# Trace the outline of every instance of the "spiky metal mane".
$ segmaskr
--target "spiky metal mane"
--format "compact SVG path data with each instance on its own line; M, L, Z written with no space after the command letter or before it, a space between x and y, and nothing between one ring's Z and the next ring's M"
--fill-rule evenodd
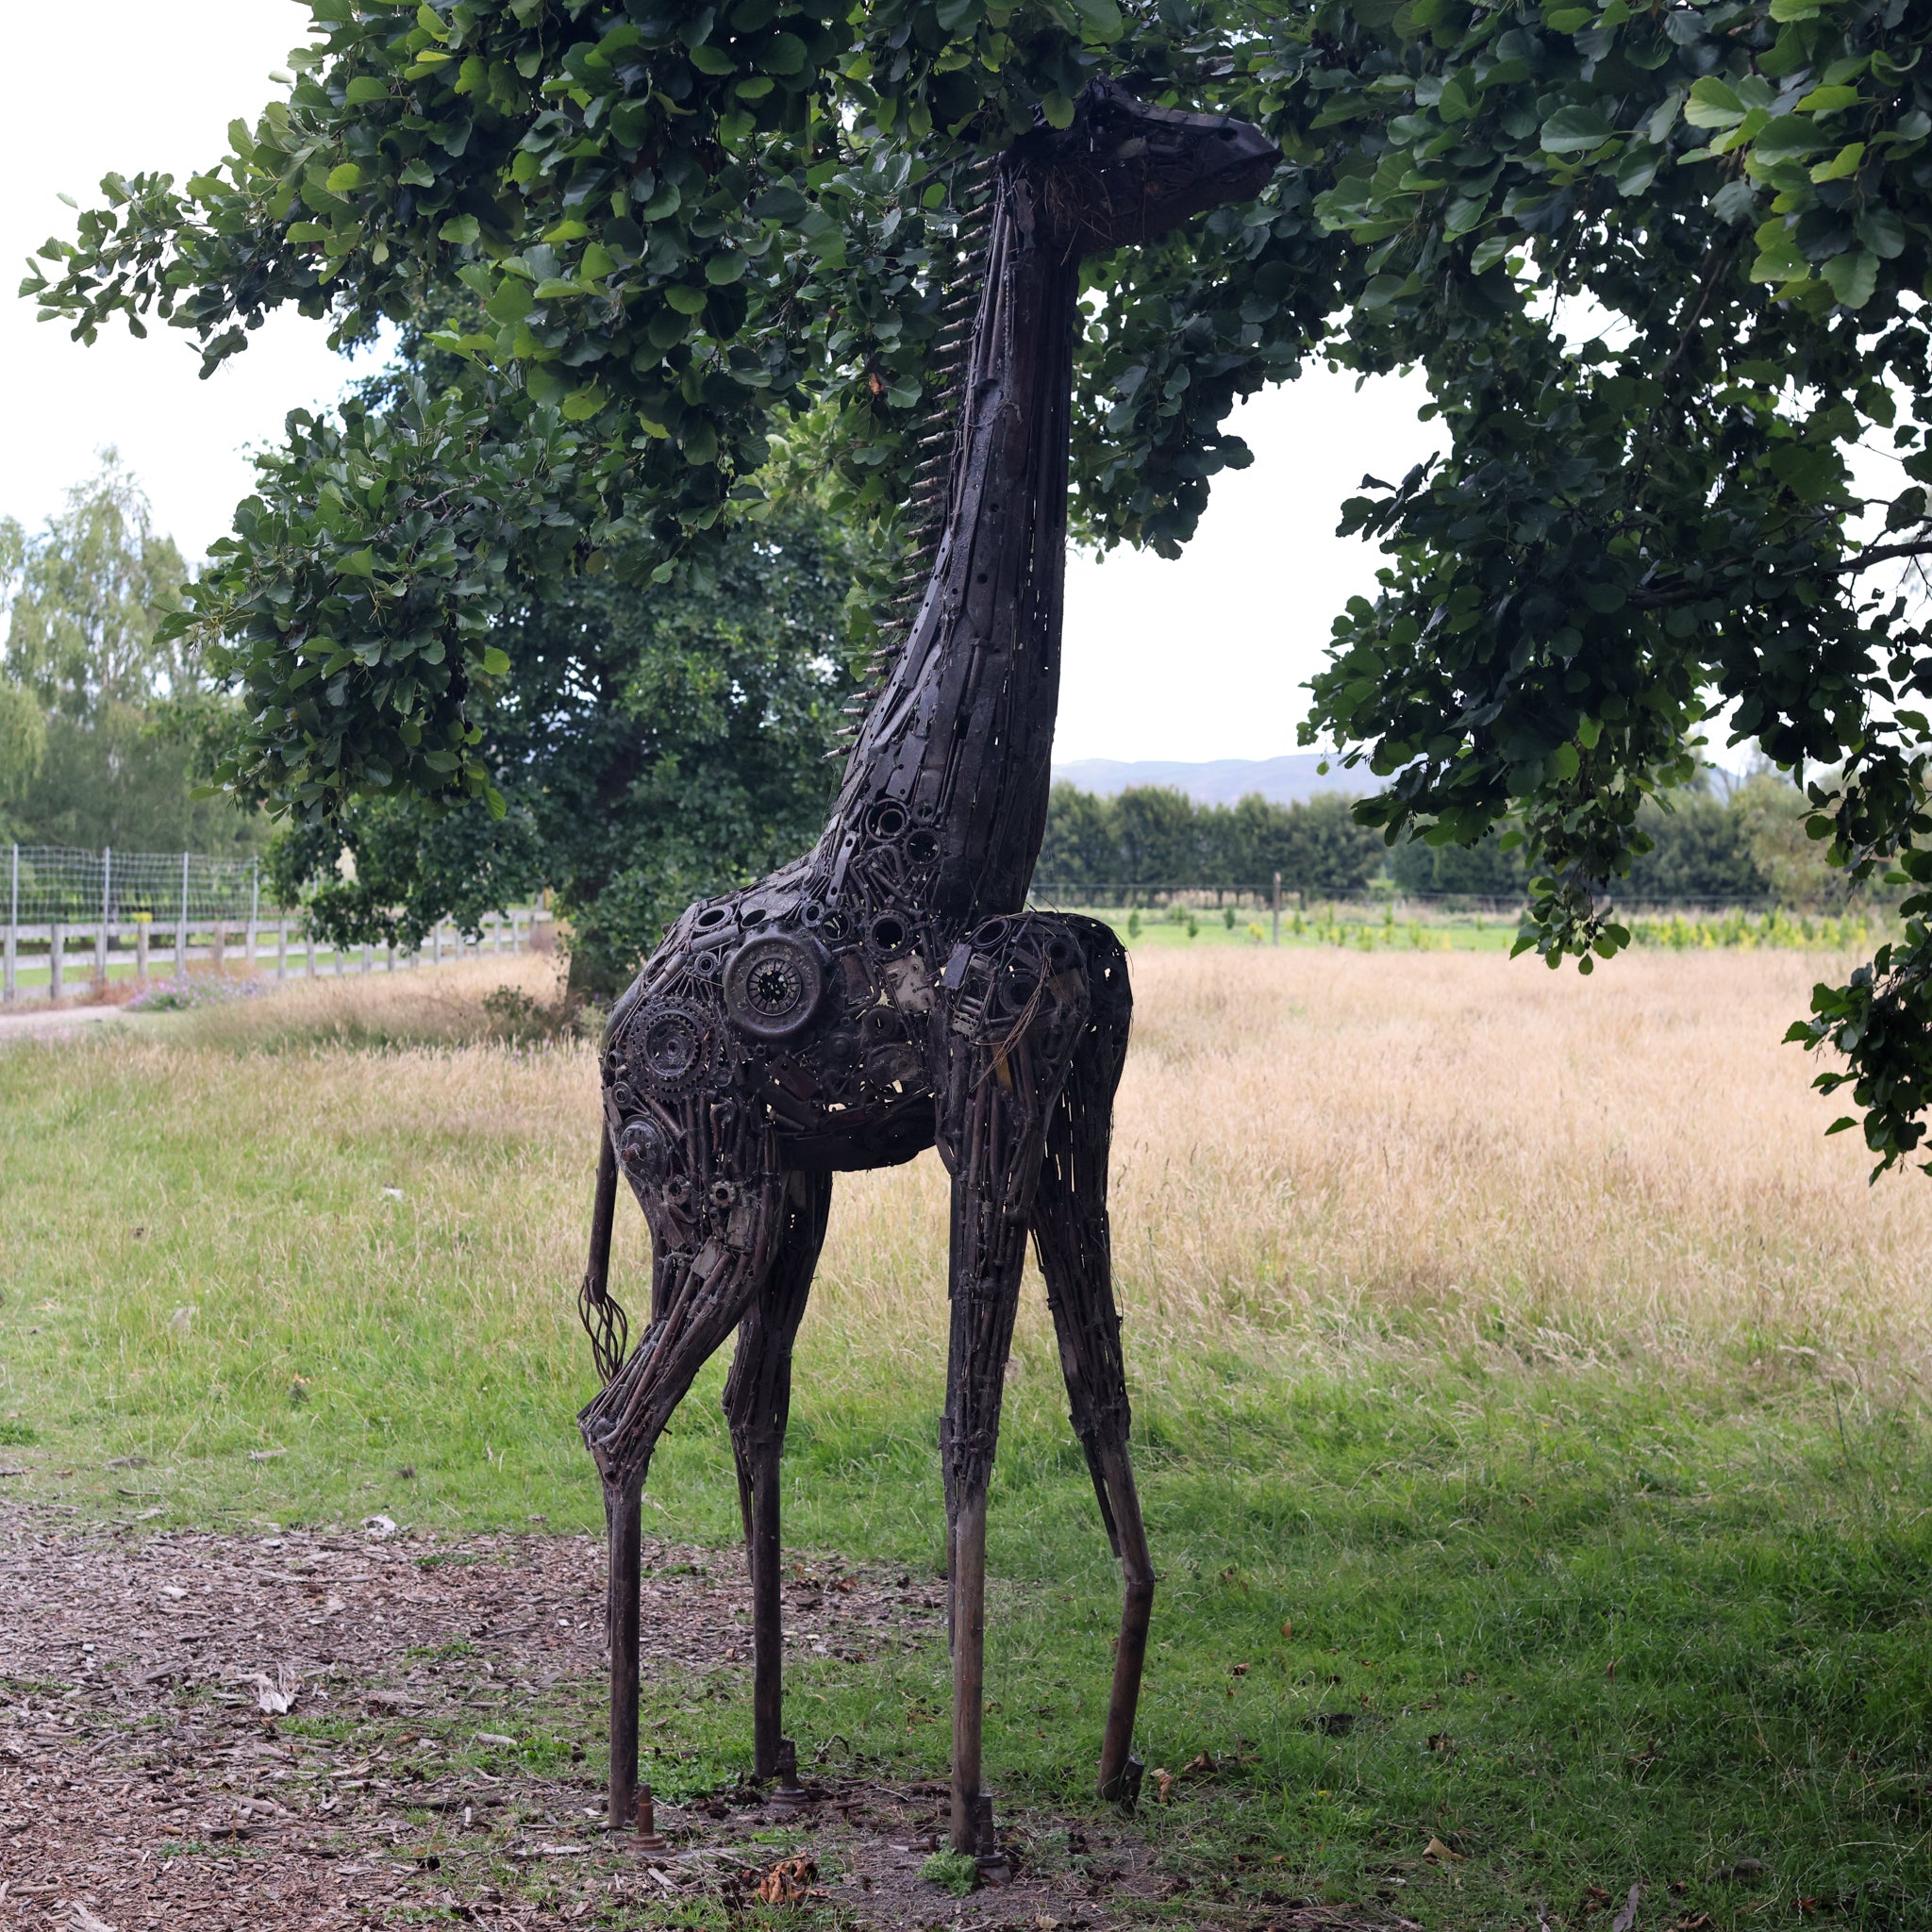
M830 757L846 759L902 655L934 568L947 515L947 488L962 421L961 376L965 369L983 283L998 158L990 156L962 168L955 183L951 210L935 210L933 218L952 214L952 232L935 242L930 282L938 291L938 324L923 377L921 420L909 439L916 458L907 503L906 545L896 578L874 613L877 637L863 690L844 708L848 723Z

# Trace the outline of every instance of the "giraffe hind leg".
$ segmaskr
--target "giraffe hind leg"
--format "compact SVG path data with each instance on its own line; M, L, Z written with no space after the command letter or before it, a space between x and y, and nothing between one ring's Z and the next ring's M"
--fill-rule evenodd
M1088 958L1091 1013L1048 1124L1045 1154L1031 1217L1036 1245L1055 1323L1073 1421L1088 1461L1104 1525L1123 1573L1124 1605L1099 1773L1102 1798L1132 1803L1141 1770L1130 1750L1156 1585L1128 1450L1130 1413L1111 1274L1108 1183L1113 1100L1126 1049L1131 1005L1124 954L1110 930L1094 924L1079 933Z
M831 1174L793 1173L788 1178L780 1226L764 1283L740 1327L738 1344L724 1397L737 1468L753 1600L754 1632L754 1768L757 1778L768 1779L777 1773L782 1724L782 1670L780 1460L789 1415L792 1349L824 1239L832 1193Z
M991 1853L981 1812L987 1500L1031 1209L1049 1121L1088 1012L1077 947L1054 917L1026 916L982 925L953 986L942 985L933 1022L933 1079L939 1098L938 1145L952 1176L949 1374L941 1445L946 1491L953 1691L952 1843L955 1851Z

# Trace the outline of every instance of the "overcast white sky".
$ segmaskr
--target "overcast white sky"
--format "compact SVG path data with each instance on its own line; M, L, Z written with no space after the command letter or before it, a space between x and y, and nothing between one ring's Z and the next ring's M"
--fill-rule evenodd
M0 513L37 526L93 466L97 450L115 444L149 491L158 523L194 558L224 531L249 481L244 448L278 438L285 412L335 395L345 366L325 350L324 326L283 312L207 383L186 333L158 327L142 342L117 332L86 350L13 296L25 257L50 234L71 235L75 213L57 198L62 191L88 206L105 172L166 168L181 179L225 152L226 125L281 91L266 77L301 36L307 10L283 0L93 0L82 12L9 4L0 10L0 57L17 80L0 125ZM1352 380L1318 373L1249 404L1240 423L1257 457L1251 470L1220 477L1201 535L1178 562L1122 551L1106 561L1071 558L1059 757L1137 758L1265 758L1290 749L1335 610L1374 580L1374 552L1332 536L1340 504L1367 470L1391 479L1436 444L1432 429L1416 422L1420 387L1386 381L1357 394ZM71 71L83 21L88 80L84 97L54 82Z

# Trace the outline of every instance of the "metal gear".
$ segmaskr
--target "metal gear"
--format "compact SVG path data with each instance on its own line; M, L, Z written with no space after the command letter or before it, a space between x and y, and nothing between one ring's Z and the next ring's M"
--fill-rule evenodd
M626 1058L630 1074L661 1098L675 1098L700 1085L712 1066L716 1014L699 1002L660 995L641 1002L632 1014L626 1032Z

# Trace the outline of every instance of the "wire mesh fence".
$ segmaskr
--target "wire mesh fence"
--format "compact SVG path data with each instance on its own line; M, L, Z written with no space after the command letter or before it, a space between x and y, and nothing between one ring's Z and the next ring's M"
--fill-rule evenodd
M414 950L331 942L314 930L301 908L280 908L264 889L258 861L191 853L156 854L20 844L0 845L0 1008L35 994L58 1002L79 981L103 998L116 980L126 993L148 982L152 969L184 981L191 970L223 978L272 971L275 977L427 965L553 944L547 906L506 908L467 925L442 919Z
M6 897L0 910L11 925L99 920L110 924L144 917L158 926L205 920L248 921L281 910L262 903L259 860L224 858L193 853L152 854L15 844L7 848Z

